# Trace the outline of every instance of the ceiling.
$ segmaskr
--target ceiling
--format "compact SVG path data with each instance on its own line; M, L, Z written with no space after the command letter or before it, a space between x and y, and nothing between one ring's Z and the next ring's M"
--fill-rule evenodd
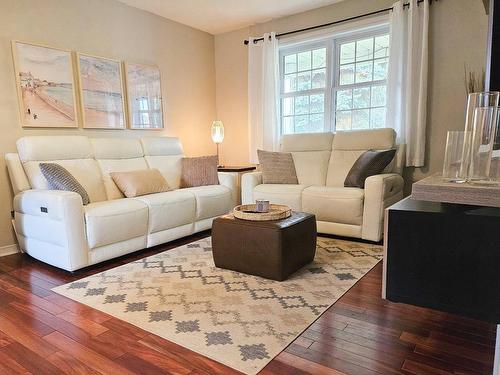
M255 24L317 8L345 0L117 0L123 3L193 27L213 34L217 34L249 26Z

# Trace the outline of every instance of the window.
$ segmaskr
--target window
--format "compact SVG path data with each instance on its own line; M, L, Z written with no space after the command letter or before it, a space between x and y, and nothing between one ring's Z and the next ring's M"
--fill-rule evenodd
M281 128L283 134L378 128L385 127L386 107L386 85L388 62L389 38L388 31L385 26L369 33L355 33L346 38L329 38L319 42L302 44L298 47L285 47L280 51L281 93Z

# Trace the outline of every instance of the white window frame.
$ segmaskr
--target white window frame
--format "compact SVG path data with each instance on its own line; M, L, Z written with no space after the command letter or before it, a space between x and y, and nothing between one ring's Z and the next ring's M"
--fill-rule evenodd
M282 44L279 49L279 76L280 82L279 86L280 124L280 131L282 135L284 128L282 110L284 98L315 94L324 92L325 97L324 122L323 132L335 131L336 110L335 106L336 100L336 92L339 90L345 90L362 87L370 87L378 84L382 85L387 83L387 80L382 80L339 86L339 70L340 44L350 42L369 37L374 37L390 33L387 17L379 17L369 22L359 22L349 27L343 26L336 29L330 29L329 31L315 32L299 38L294 38L290 42ZM324 89L313 89L288 93L284 92L285 61L284 56L318 48L326 48L326 80Z

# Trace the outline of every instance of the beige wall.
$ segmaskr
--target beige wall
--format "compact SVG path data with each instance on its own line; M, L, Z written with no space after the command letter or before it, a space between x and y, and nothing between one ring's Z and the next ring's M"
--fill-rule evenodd
M466 95L464 89L464 63L470 65L474 70L481 71L485 64L485 59L487 28L487 17L481 0L450 0L435 2L431 5L430 24L429 76L426 167L420 169L407 171L407 182L417 180L430 173L440 171L442 164L447 131L463 128ZM242 41L250 35L259 36L268 31L282 32L334 21L390 7L394 0L347 0L330 6L275 20L233 32L215 36L216 66L217 115L223 121L228 132L237 135L242 138L233 138L230 144L223 143L226 161L230 163L248 163L248 146L244 146L239 140L247 139L247 53ZM408 189L411 184L407 183Z
M209 127L216 114L215 93L214 36L111 0L0 0L0 152L15 152L15 141L23 135L56 134L83 134L94 137L111 136L120 137L152 135L166 135L179 136L183 143L186 153L192 155L215 153L215 147L210 138ZM123 60L157 65L161 69L165 120L166 126L164 131L82 130L44 130L22 129L19 124L18 108L10 43L12 39L38 43ZM10 224L10 214L12 198L3 156L0 160L0 248L15 243Z

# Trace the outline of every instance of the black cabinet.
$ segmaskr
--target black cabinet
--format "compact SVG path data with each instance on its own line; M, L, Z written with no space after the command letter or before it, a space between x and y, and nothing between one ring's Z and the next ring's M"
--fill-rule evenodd
M500 324L500 209L475 206L458 205L414 200L408 198L388 208L386 214L385 263L385 295L388 300L426 307L483 320L496 324Z

